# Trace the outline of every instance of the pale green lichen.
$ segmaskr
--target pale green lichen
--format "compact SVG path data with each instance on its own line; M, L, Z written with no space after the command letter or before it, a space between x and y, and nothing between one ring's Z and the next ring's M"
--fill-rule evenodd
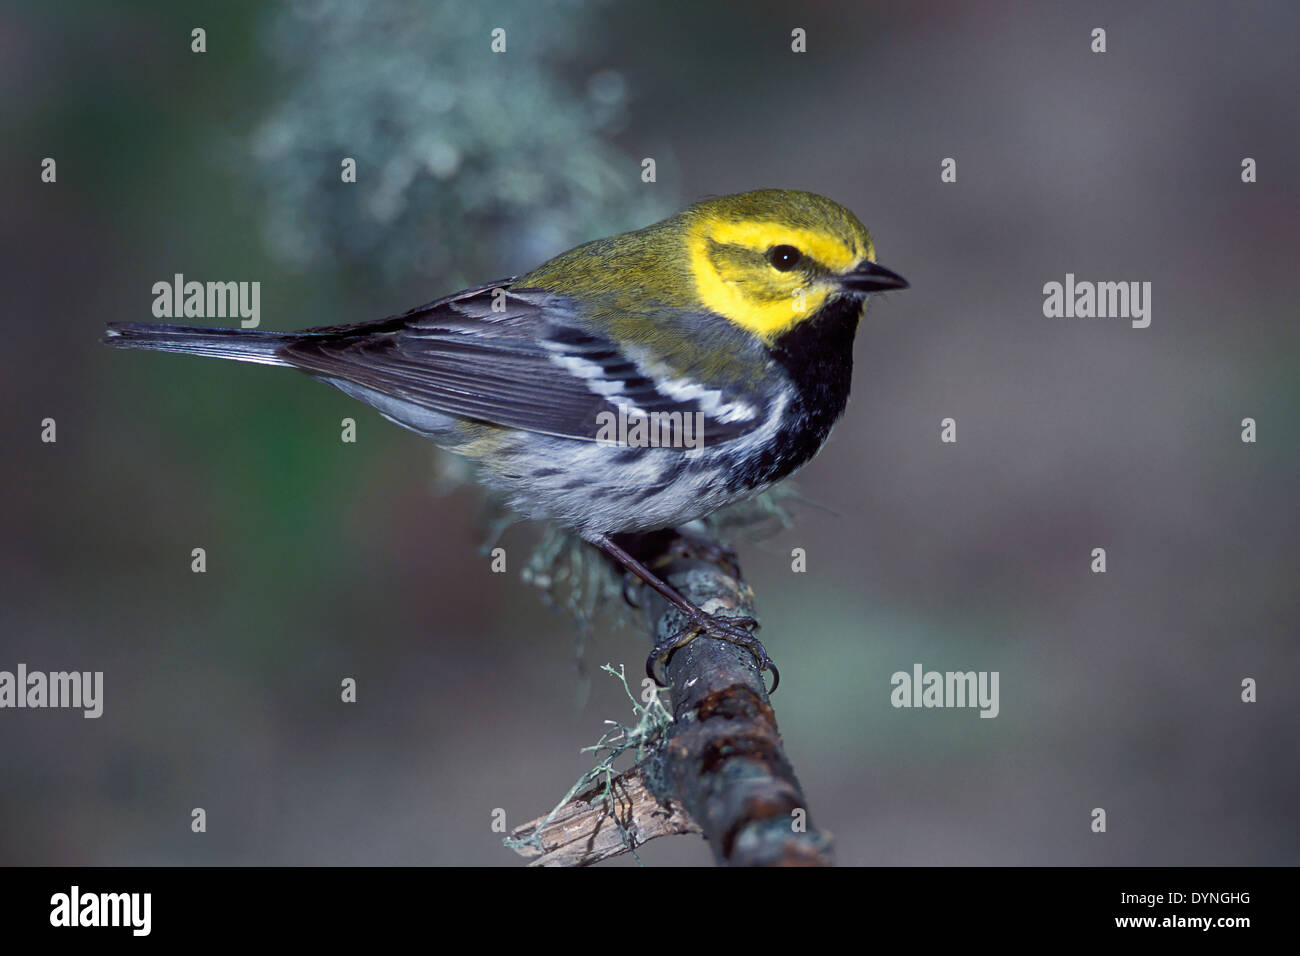
M595 791L588 803L603 802L608 816L614 821L625 845L641 863L635 852L635 842L617 813L614 780L621 772L614 766L621 756L629 753L633 755L633 765L642 760L673 721L672 715L665 706L656 688L645 703L634 695L628 684L623 665L616 668L606 663L600 669L620 680L637 720L632 726L613 720L606 720L607 729L594 745L582 748L581 753L596 753L599 759L591 769L585 772L527 838L521 840L511 837L504 838L504 844L515 851L529 847L545 853L541 835L571 800L595 785Z

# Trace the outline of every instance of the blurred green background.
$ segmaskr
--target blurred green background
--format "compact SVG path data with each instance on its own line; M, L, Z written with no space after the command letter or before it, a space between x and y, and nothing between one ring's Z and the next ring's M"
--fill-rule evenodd
M776 713L817 824L833 832L842 864L1221 864L1297 862L1298 369L1296 185L1299 8L1292 4L746 3L333 3L30 3L0 7L0 73L8 147L3 153L5 492L0 512L0 668L104 670L105 714L0 710L0 862L31 864L515 864L490 824L498 807L512 826L547 811L592 760L578 751L630 710L616 681L578 676L572 624L518 577L539 530L522 524L505 532L510 574L490 573L483 502L426 443L338 393L287 371L101 348L103 322L151 320L152 284L173 277L260 282L264 329L362 321L529 268L577 242L645 224L704 196L764 187L814 189L853 209L874 233L879 257L914 287L875 302L859 335L851 407L799 489L833 512L802 507L791 530L738 545L783 676ZM1001 715L892 709L889 675L912 667L1001 672ZM1152 324L1043 318L1042 284L1080 278L1153 282ZM588 667L623 661L637 674L647 647L638 632L598 627L584 651ZM682 836L643 848L650 863L709 863L702 841ZM958 420L958 444L938 442L940 418ZM1259 703L1239 702L1242 678L1260 681ZM1089 573L1092 548L1108 549L1108 574ZM807 549L808 574L791 574L790 548ZM341 678L358 680L358 703L339 703ZM1244 416L1259 421L1258 444L1238 440ZM1107 808L1109 832L1089 832L1092 808ZM357 158L358 182L339 182L342 157ZM343 417L357 418L359 442L339 442ZM1259 183L1239 181L1244 156L1258 160ZM208 833L190 833L191 808L206 808ZM207 549L208 572L190 573L191 548ZM958 182L940 183L942 158L957 158ZM1108 53L1089 52L1095 26L1108 30ZM45 156L57 159L58 183L39 182ZM39 442L44 417L57 419L57 444ZM807 30L807 54L790 52L792 28ZM489 52L492 28L506 29L506 53ZM207 53L190 52L192 28L206 29ZM657 183L641 182L641 158L656 159Z

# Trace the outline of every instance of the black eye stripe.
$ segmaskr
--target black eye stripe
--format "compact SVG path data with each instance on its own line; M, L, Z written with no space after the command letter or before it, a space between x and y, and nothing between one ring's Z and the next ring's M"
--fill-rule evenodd
M779 271L791 271L800 261L803 255L796 247L786 244L781 244L768 249L767 258L770 264Z

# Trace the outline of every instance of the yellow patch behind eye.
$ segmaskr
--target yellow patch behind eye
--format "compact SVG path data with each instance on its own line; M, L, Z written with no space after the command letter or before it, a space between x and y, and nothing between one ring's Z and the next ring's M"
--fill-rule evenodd
M727 222L707 219L693 226L687 237L690 264L699 298L707 308L750 330L768 342L820 309L831 290L823 284L800 285L800 274L797 269L787 274L790 278L790 295L782 299L758 298L746 290L742 282L724 280L715 268L709 253L709 242L738 246L762 253L777 245L789 244L834 272L844 272L875 253L869 248L861 249L825 232L761 221Z

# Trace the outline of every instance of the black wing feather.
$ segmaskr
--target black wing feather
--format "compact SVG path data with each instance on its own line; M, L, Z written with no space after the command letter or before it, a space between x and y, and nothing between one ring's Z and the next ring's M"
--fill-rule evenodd
M285 361L312 374L341 379L448 415L571 438L595 439L602 412L618 412L620 401L648 412L700 412L696 401L679 401L665 395L616 344L588 326L570 299L540 290L513 290L507 279L441 299L398 316L358 325L311 328L277 351ZM758 414L749 420L721 422L706 418L706 439L715 443L744 433L762 421ZM761 408L756 396L737 394L736 398Z

